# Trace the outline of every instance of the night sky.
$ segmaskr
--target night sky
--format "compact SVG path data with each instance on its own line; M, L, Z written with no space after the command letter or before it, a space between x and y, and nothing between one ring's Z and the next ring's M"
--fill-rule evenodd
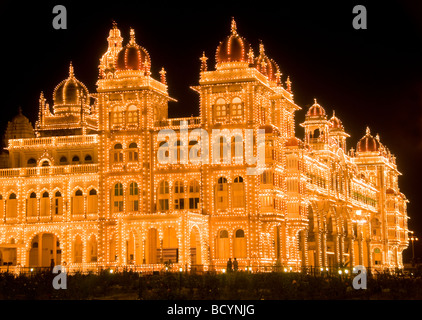
M66 1L56 2L41 1L26 3L15 1L1 1L0 10L2 20L1 45L2 105L3 113L0 120L0 127L3 131L7 123L17 112L19 105L33 124L37 120L39 95L42 90L51 106L54 87L68 76L69 61L73 62L76 77L84 83L91 92L95 92L99 60L108 47L106 39L114 19L117 23L127 44L130 26L135 29L137 43L149 50L152 62L152 76L159 80L159 69L166 68L170 95L178 100L169 104L169 117L199 115L199 96L188 87L198 84L200 64L199 58L204 50L209 59L208 68L213 69L216 46L229 34L231 17L235 17L238 33L249 41L257 54L260 39L264 44L267 55L279 64L283 81L290 75L295 102L304 109L296 113L297 124L304 122L304 116L315 96L331 118L333 108L351 137L348 141L348 147L356 148L356 143L365 133L366 126L370 127L372 135L379 133L381 141L397 158L398 169L404 175L399 178L400 189L409 199L409 226L421 240L415 246L416 256L422 257L422 195L420 191L422 180L422 18L422 6L408 1L384 1L382 6L361 1L342 1L340 5L317 1L310 5L303 1L213 1L193 2L141 1L89 2ZM352 28L353 7L359 4L365 5L368 13L368 30L356 30ZM53 8L57 3L67 7L67 30L56 30L52 28ZM303 138L303 129L297 125L297 136ZM405 253L405 261L411 257L411 247Z

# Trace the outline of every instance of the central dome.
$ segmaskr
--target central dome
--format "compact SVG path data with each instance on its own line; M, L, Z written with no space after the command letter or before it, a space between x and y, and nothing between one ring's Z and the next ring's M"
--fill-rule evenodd
M370 134L369 126L366 130L366 135L360 139L360 140L357 144L357 151L360 152L378 152L381 146L380 142Z
M135 36L134 29L130 29L130 40L128 44L118 53L116 60L116 70L124 71L127 70L138 70L146 72L149 72L151 63L151 60L149 54L146 49L136 44L135 40Z
M89 95L88 89L86 87L82 82L75 78L72 63L70 63L69 70L69 77L58 84L55 89L53 93L53 100L55 106L68 105L80 105L80 100L81 96L85 98Z
M216 63L237 62L249 62L249 53L251 49L250 44L243 38L238 35L235 21L233 18L231 25L231 33L225 40L221 42L217 48L216 55Z

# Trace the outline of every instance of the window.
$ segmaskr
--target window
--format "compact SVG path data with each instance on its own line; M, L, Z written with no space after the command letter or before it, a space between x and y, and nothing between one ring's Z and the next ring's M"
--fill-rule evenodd
M233 207L236 208L244 207L245 203L244 198L244 187L243 178L240 176L239 176L234 179L233 190L232 189L233 197Z
M59 161L60 161L60 164L67 164L67 158L64 156L62 156Z
M28 167L35 167L36 165L36 160L33 158L29 158L31 159L28 159L27 163Z
M87 212L88 214L92 214L97 213L98 209L98 199L97 192L95 189L91 189L89 192L88 197L88 205Z
M113 150L113 156L112 158L113 162L123 162L123 153L122 149L123 149L122 145L119 143L118 143L114 145Z
M227 179L223 177L220 177L217 182L215 195L216 193L216 208L219 209L227 209L228 205L228 188Z
M138 161L138 151L137 144L134 142L133 142L129 145L128 156L128 161L132 162L134 161Z
M118 126L123 124L123 110L117 106L115 107L114 107L112 112L110 113L110 117L111 125L114 126L114 125Z
M86 155L84 160L85 160L86 163L88 163L92 162L92 156L88 154L89 155Z
M167 181L162 181L159 183L158 192L158 196L157 194L158 202L158 210L161 211L165 211L169 210L169 185Z
M246 253L246 240L244 231L242 229L238 229L237 231L236 229L235 236L233 246L233 251L234 257L239 258L246 258L247 254Z
M128 124L137 124L138 122L138 110L136 106L134 105L132 105L128 107L127 114L127 120Z
M113 212L123 212L123 187L121 183L117 183L114 185L113 196L113 202L112 200L113 208Z
M138 185L136 182L132 182L129 187L129 210L132 211L138 211L139 209L139 194Z
M83 194L81 190L79 188L75 193L73 197L72 206L72 214L76 215L85 213L84 212L84 203Z
M240 98L237 97L232 100L231 109L231 119L234 120L241 120L243 116L243 106L242 102Z
M183 181L177 181L175 182L174 191L174 209L177 210L181 210L185 209L184 202L184 194L185 190L184 188Z
M27 216L31 217L32 216L36 216L37 214L37 202L36 193L34 192L32 192L29 197L28 201L27 202Z
M200 196L199 191L200 193L199 182L196 180L191 180L189 183L189 209L199 209L199 198Z
M42 192L42 196L40 200L40 215L43 216L49 216L50 214L50 203L49 194L46 190L43 194Z
M46 160L42 162L41 166L43 167L50 166L50 165L49 161Z
M15 193L11 193L13 194L10 194L9 198L6 203L6 217L9 218L13 218L17 217L17 198Z
M79 156L75 155L74 157L73 155L72 162L77 163L79 163L80 159L79 160Z
M63 214L63 201L61 193L58 191L54 194L53 205L53 210L55 215L59 215Z
M217 258L227 260L230 256L229 240L228 231L226 230L222 230L218 233L217 244Z
M225 121L227 116L228 116L228 110L226 102L223 98L218 98L214 106L214 119L217 121Z

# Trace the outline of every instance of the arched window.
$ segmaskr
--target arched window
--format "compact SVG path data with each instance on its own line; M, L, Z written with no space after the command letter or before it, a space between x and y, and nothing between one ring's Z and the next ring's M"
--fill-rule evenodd
M231 138L231 157L234 158L236 163L240 163L240 165L243 161L243 141L242 136L238 135L237 135Z
M239 97L235 97L232 101L231 106L231 120L242 120L243 116L243 105L241 100Z
M59 161L60 161L60 164L64 165L62 164L67 164L67 160L66 156L62 156Z
M50 162L48 160L44 160L41 164L42 167L50 166Z
M54 215L62 215L63 213L63 199L61 194L60 191L56 191L54 195L53 204L53 209Z
M112 155L113 162L123 162L123 148L121 144L120 143L116 143L113 148L113 157Z
M82 191L79 188L75 193L72 199L72 214L76 215L85 213L84 212L84 200Z
M128 124L137 124L138 122L138 110L136 106L134 105L130 105L127 110L127 120Z
M227 116L228 116L228 107L226 101L222 98L218 98L220 99L217 99L215 104L214 107L214 119L219 122L221 121L225 121Z
M110 118L111 126L118 126L123 125L123 110L117 106L116 107L115 106L110 114Z
M116 183L114 186L113 193L113 197L112 201L113 207L113 212L123 212L123 185L120 183Z
M29 167L35 167L36 165L36 160L34 158L30 158L29 160L28 158L27 165Z
M91 163L92 161L92 156L88 154L89 155L86 155L84 160L86 164L87 163Z
M176 181L174 185L174 209L177 210L181 210L185 209L184 203L185 191L183 181Z
M237 176L234 180L232 192L233 194L233 207L236 208L244 207L245 205L245 196L243 179L241 176Z
M169 192L169 183L166 181L162 181L159 183L158 190L157 198L158 200L158 210L161 211L168 211L169 209L169 197L170 199Z
M72 157L72 162L75 163L79 163L80 159L79 160L79 156L76 155Z
M191 180L189 183L189 209L199 209L200 190L199 183L197 180Z
M4 217L4 200L2 195L0 195L0 218L3 219Z
M136 143L134 142L133 142L129 144L128 157L128 161L131 162L138 161L138 148Z
M242 229L238 229L237 231L236 229L233 247L233 251L234 257L239 258L246 258L246 240L244 232Z
M30 195L28 200L27 201L27 215L28 217L37 216L37 202L36 193L34 192L33 191Z
M88 262L97 262L97 241L95 236L93 235L89 238L87 249L88 258Z
M138 211L139 209L139 192L138 185L136 182L132 182L129 186L129 211Z
M92 214L97 213L98 209L98 199L97 192L95 189L91 189L88 194L88 203L87 212L88 214Z
M222 230L218 232L217 240L217 244L216 248L217 258L227 260L230 256L230 251L229 244L230 246L228 232L227 230Z
M75 238L73 245L73 262L76 263L82 263L83 261L83 244L80 236L78 234Z
M223 177L219 177L217 181L217 184L215 188L215 198L216 208L219 209L226 209L228 206L228 186L227 179Z
M50 214L50 204L49 193L46 191L42 193L42 196L40 200L40 215L43 216L49 216Z
M11 193L13 194L10 194L6 204L7 208L6 209L6 217L9 218L13 218L17 217L17 198L15 193Z

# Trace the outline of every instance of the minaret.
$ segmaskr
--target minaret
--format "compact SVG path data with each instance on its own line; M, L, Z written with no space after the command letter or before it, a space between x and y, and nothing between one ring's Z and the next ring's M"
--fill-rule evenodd
M301 124L305 129L305 139L306 143L312 146L315 150L324 149L328 142L329 121L327 119L326 113L323 107L317 103L317 99L314 99L314 103L309 109L305 117L305 122Z

